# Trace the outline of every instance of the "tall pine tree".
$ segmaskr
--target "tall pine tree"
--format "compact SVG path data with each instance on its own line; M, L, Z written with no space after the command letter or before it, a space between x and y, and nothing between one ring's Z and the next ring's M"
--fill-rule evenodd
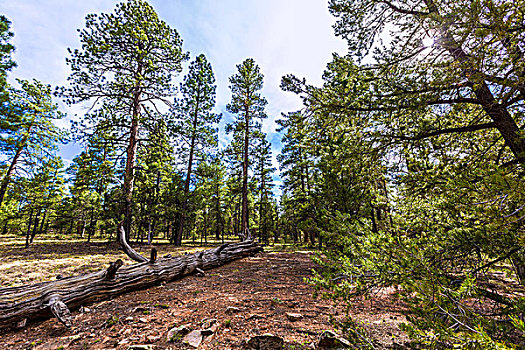
M171 28L159 18L152 6L146 0L131 0L118 4L114 12L110 14L91 14L86 17L86 28L80 31L80 40L82 48L70 52L72 57L66 60L73 71L68 80L71 88L62 90L69 103L92 101L94 108L100 105L111 106L113 124L127 128L126 164L123 189L124 199L123 213L126 219L126 234L128 239L131 226L131 212L135 171L135 162L141 126L148 115L148 106L157 110L157 104L167 102L167 98L173 93L172 75L181 71L183 61L188 58L182 49L182 40L176 30ZM92 125L97 125L98 112L87 116Z
M184 186L184 196L181 215L174 240L175 245L180 246L182 242L182 237L192 174L192 170L196 159L202 159L209 148L217 145L217 130L214 126L219 122L221 116L212 112L215 105L216 90L215 79L211 65L207 60L204 54L200 54L190 66L189 71L180 87L181 97L175 101L174 115L176 119L178 130L183 142L183 150L187 160L186 171L186 176Z
M242 197L241 220L241 230L240 234L243 239L250 239L248 219L248 180L249 158L249 149L250 145L253 141L252 132L255 129L260 129L260 120L267 117L265 110L267 100L261 95L260 91L263 86L263 75L260 71L260 69L253 59L248 58L241 64L237 65L238 72L230 77L230 88L232 92L232 100L227 106L227 110L236 115L236 119L234 123L234 129L243 131L243 156Z

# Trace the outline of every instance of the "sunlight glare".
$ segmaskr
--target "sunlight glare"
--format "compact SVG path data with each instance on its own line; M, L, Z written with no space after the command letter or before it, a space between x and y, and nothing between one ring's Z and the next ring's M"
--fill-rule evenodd
M425 48L426 47L432 47L434 43L435 42L433 38L429 37L427 37L422 40L422 43Z

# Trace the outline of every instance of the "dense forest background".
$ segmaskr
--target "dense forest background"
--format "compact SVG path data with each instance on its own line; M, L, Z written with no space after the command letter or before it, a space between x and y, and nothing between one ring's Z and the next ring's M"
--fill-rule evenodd
M310 281L322 295L352 304L353 298L392 287L409 307L406 331L421 348L510 349L523 346L524 322L525 247L523 166L525 162L524 114L525 86L525 3L521 1L422 1L331 0L328 7L337 20L334 33L348 41L348 55L334 55L324 74L322 86L312 86L304 79L289 74L282 79L281 89L301 95L305 105L300 111L284 111L279 122L283 148L278 157L283 182L281 198L274 197L271 147L261 128L267 102L261 92L264 77L254 59L245 59L230 78L231 100L226 109L236 118L226 129L233 141L223 150L217 147L217 128L221 115L214 113L216 85L212 65L203 54L190 60L175 29L168 27L145 0L129 0L118 5L113 13L87 16L85 28L79 30L81 49L70 50L67 62L71 69L68 86L53 88L37 81L19 81L15 87L7 83L6 76L13 67L10 22L3 16L0 22L1 155L0 226L1 234L25 236L27 247L38 234L115 241L121 227L127 241L146 243L221 240L234 236L244 239L256 237L266 245L286 241L320 248L317 261L322 267ZM65 117L56 105L57 98L91 108L67 130L59 129L53 122ZM356 345L374 348L374 343L359 325L350 319L339 325ZM85 148L66 169L58 152L58 144L74 139ZM189 61L189 69L178 88L171 81Z

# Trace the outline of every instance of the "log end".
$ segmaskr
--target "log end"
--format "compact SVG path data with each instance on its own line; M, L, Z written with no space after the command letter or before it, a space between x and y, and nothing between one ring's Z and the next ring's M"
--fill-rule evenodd
M115 279L117 270L122 266L123 266L123 261L120 259L119 259L112 263L111 263L107 270L106 269L105 279L109 280L113 280Z
M152 248L150 255L150 258L149 263L151 264L155 263L155 262L157 259L157 250L156 248Z
M59 298L57 297L53 297L50 301L50 309L53 315L63 324L69 329L72 325L72 320L70 311L66 304Z

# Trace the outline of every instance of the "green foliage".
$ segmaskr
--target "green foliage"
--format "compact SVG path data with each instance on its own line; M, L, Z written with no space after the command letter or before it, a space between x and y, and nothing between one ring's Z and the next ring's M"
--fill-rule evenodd
M16 67L16 63L12 60L11 55L14 50L14 46L11 44L9 42L13 36L13 32L10 32L10 28L11 22L4 16L0 14L0 103L4 103L6 96L4 95L7 82L6 81L7 72Z
M379 290L396 290L409 307L405 330L425 348L502 349L524 346L520 324L510 321L523 313L523 299L518 291L524 280L523 182L521 178L525 148L521 132L524 96L520 91L524 76L520 48L523 42L523 31L518 30L523 14L521 2L463 1L428 1L415 4L402 2L331 0L329 9L337 18L336 33L348 41L350 51L348 56L334 56L325 73L323 87L314 87L293 76L284 76L282 87L303 96L306 111L299 114L291 114L281 123L286 130L281 166L284 172L283 218L300 232L319 230L325 249L318 261L324 268L311 280L325 296L352 303L352 298ZM356 325L348 330L353 338L359 330ZM387 32L391 32L391 40L381 43ZM505 282L495 277L506 271ZM300 184L310 180L310 190Z
M51 87L35 80L33 82L18 80L21 89L9 88L9 100L1 107L4 117L0 122L0 152L3 156L0 164L2 172L2 182L0 188L0 205L2 204L9 186L22 170L30 176L42 165L54 163L55 155L58 150L58 144L67 141L67 133L55 125L55 121L62 119L64 115L52 100L51 93Z
M222 116L211 112L215 105L216 90L215 79L211 65L202 53L190 64L189 72L185 77L180 89L182 97L175 99L175 104L173 111L175 125L173 129L180 141L181 152L186 160L186 177L184 187L184 195L182 211L176 235L172 239L176 245L181 245L186 216L191 179L194 170L194 162L198 165L210 155L211 148L217 146L217 135L218 131L215 127Z
M231 124L227 125L226 129L227 133L233 133L232 147L231 152L238 157L242 154L242 183L241 196L242 200L241 205L241 227L239 231L239 235L244 238L250 237L249 224L248 172L251 165L250 158L250 149L253 145L254 137L261 128L260 120L267 118L265 110L268 101L261 95L260 90L262 90L264 77L254 59L248 58L241 64L237 65L237 72L230 77L230 89L232 93L232 97L231 101L227 106L228 111L236 115L236 120Z
M86 17L86 28L79 31L82 49L69 50L71 57L66 60L72 71L69 80L71 87L62 91L68 102L73 103L94 99L101 103L112 103L116 100L121 103L131 107L137 91L142 95L139 99L142 104L145 100L157 99L167 96L173 91L171 81L172 75L182 71L182 62L187 59L187 54L182 51L182 40L176 30L171 28L159 18L152 6L145 0L130 0L118 4L112 14L91 14Z

